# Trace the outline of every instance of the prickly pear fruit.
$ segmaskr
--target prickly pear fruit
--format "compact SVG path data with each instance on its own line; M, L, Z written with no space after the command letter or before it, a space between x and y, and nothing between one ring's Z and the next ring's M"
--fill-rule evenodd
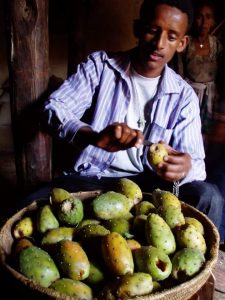
M110 231L102 225L98 224L88 224L78 229L77 234L77 238L84 242L86 240L91 238L104 236L110 233Z
M185 223L187 224L191 224L196 227L197 230L203 235L204 235L204 228L201 222L195 218L193 217L185 217Z
M78 222L81 222L84 216L83 204L81 200L79 198L73 197L71 197L63 201L58 205L57 210L57 214L59 221L63 224L71 226L72 225L76 225L80 223Z
M180 226L186 223L185 222L184 216L180 208L172 205L167 205L169 206L163 206L159 207L157 211L162 218L164 219L171 229L173 229L177 226Z
M135 182L130 179L126 178L120 178L118 182L116 188L117 192L123 194L128 198L132 200L132 206L140 202L141 201L143 196L140 187Z
M33 245L33 243L27 238L21 238L23 239L16 240L14 246L14 252L16 258L22 250L27 248Z
M128 215L130 208L130 201L125 195L113 191L109 191L96 197L92 202L93 211L96 217L103 220L108 220L114 218L120 218L124 216Z
M153 280L158 281L168 278L171 273L172 269L172 264L168 255L162 250L158 248L151 246L143 246L135 251L134 252L134 260L138 271L148 273L151 275Z
M141 201L141 202L135 205L135 213L136 217L138 215L147 215L151 212L156 212L156 208L151 202L147 201Z
M130 225L129 220L122 218L116 218L118 219L113 219L107 220L104 224L105 227L111 232L115 232L119 233L123 236L126 236L127 232L128 234L130 230Z
M57 228L51 229L44 234L42 240L41 239L41 244L42 246L46 246L55 244L60 241L65 239L68 240L72 240L74 235L75 229L71 227L61 227Z
M54 187L51 192L50 197L50 202L53 206L56 205L60 204L63 201L71 197L71 194L67 191L65 189L59 188Z
M133 222L133 230L136 237L138 237L138 240L142 243L144 244L146 239L145 229L146 225L147 215L138 215L134 217Z
M94 288L98 287L103 284L103 283L105 279L105 275L103 269L103 268L100 264L95 261L91 261L90 264L90 270L88 278L87 276L86 282L87 284Z
M86 219L82 220L79 224L78 228L80 228L86 225L95 224L100 224L100 221L96 219Z
M175 238L169 226L164 220L162 217L157 214L153 213L150 213L147 217L145 228L146 239L149 245L151 245L163 250L167 255L174 253L176 249L176 245Z
M197 249L185 248L184 248L179 251L175 253L171 260L172 262L172 277L177 280L181 282L183 282L187 280L194 275L199 272L205 261L205 258L202 252Z
M133 251L137 249L141 248L141 245L137 240L133 239L128 239L127 242L128 245L132 252Z
M172 193L168 191L166 191L159 189L155 189L152 193L152 201L154 205L158 208L160 206L164 206L173 205L177 207L181 208L181 203L179 199Z
M73 296L77 298L76 299L88 300L92 300L93 298L92 292L91 288L84 283L80 281L74 280L67 278L62 278L57 280L51 284L50 288L53 289L63 295Z
M189 248L196 249L200 250L204 255L207 249L205 240L203 236L196 228L196 227L190 224L185 224L181 226L176 230L176 236L177 244L182 248Z
M155 169L159 163L163 162L165 156L169 155L168 154L166 147L163 144L159 143L154 143L149 147L148 156L148 160L153 169Z
M113 232L109 234L102 237L101 246L103 258L110 271L115 275L119 275L117 276L128 274L132 274L134 271L134 264L133 260L132 253L128 245L126 240L119 233Z
M125 275L120 277L117 288L116 295L119 299L126 299L132 297L142 296L148 294L152 291L153 288L152 277L148 274L142 272L138 272L136 273L131 274L127 274Z
M59 226L59 223L52 210L52 208L50 205L46 204L38 210L37 215L37 231L42 234L51 229L60 227Z
M54 262L47 252L35 246L30 246L30 247L23 249L19 254L18 260L19 270L23 275L32 280L33 280L39 284L44 287L48 287L52 284L51 283L58 279L59 279L60 275L58 270Z
M65 277L75 280L82 280L86 279L89 275L90 268L90 264L87 256L82 247L76 242L68 240L61 240L56 244L55 255L54 255L57 266Z
M13 234L14 238L18 239L20 238L33 236L32 235L34 231L34 227L35 228L33 219L30 217L24 217L18 221L13 229Z

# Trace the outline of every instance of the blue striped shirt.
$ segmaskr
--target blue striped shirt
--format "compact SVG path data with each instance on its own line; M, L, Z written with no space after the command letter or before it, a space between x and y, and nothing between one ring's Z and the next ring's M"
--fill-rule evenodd
M58 90L51 94L44 108L48 118L48 124L54 131L58 137L72 143L77 131L83 126L91 126L94 130L98 132L102 130L107 126L115 122L124 122L131 96L132 89L129 78L130 58L131 51L123 52L111 55L103 51L98 51L89 55L86 61L78 65L77 71L65 81ZM192 167L191 169L181 184L195 180L204 180L206 176L204 160L205 156L201 131L201 123L200 119L198 98L192 88L182 78L166 65L162 74L158 90L154 98L152 109L150 113L151 121L147 126L147 136L144 137L153 143L162 140L178 151L189 153L192 158ZM80 152L79 146L74 148L74 159L70 169L65 171L68 173L78 172L80 175L101 177L105 169L109 167L115 157L115 154L90 145ZM148 163L147 158L147 147L144 151L142 160L145 167L151 168ZM92 109L91 117L88 122L83 119L86 109Z

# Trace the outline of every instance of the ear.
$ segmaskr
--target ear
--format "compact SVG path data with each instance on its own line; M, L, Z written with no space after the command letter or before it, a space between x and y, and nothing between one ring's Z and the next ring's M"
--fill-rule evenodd
M184 51L184 50L189 42L189 36L187 35L185 35L181 40L179 43L179 44L176 51L179 53Z

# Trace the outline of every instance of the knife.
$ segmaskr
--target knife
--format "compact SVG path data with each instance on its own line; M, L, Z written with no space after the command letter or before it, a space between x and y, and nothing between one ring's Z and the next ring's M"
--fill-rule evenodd
M153 143L147 140L143 140L143 145L146 146L151 146Z

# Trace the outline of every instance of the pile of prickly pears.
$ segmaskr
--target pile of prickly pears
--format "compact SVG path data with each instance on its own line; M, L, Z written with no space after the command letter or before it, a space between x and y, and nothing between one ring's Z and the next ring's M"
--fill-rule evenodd
M138 185L129 179L125 178L119 180L115 191L108 191L87 200L83 201L62 188L53 188L51 192L50 201L42 205L32 213L23 216L12 228L14 240L11 254L15 269L26 277L47 288L52 289L62 295L73 296L83 300L99 299L106 300L126 299L137 296L142 296L175 286L188 280L200 272L205 263L206 243L204 237L204 227L197 219L183 214L180 200L170 192L156 189L150 194L143 194Z

